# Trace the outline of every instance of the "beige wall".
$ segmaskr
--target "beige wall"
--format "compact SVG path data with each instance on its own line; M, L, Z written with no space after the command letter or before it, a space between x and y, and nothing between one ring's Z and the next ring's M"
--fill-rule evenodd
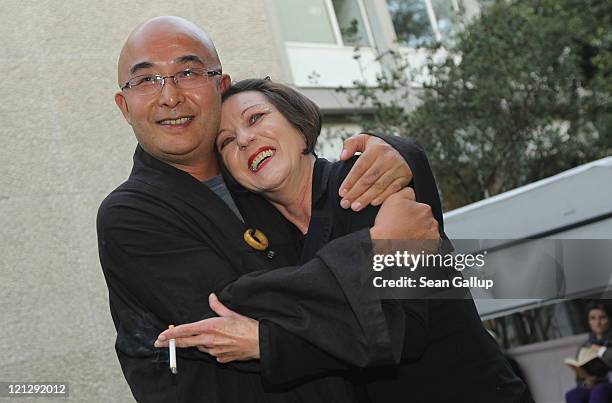
M128 402L133 400L121 373L114 351L114 331L109 312L106 288L98 260L95 232L95 216L100 201L129 174L135 141L131 131L114 105L113 95L116 90L115 62L123 40L134 26L148 17L169 14L183 15L207 29L216 43L226 71L236 78L271 75L279 77L278 59L266 15L265 0L88 1L65 0L13 1L2 0L0 18L0 93L4 99L0 106L2 171L0 177L1 284L0 307L3 335L0 339L0 381L64 381L70 384L70 400L81 402Z

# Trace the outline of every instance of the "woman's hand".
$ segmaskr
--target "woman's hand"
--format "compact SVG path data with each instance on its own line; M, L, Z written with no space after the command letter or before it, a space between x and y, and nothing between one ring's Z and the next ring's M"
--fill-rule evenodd
M225 307L218 299L214 293L209 295L209 304L211 308L219 317L206 319L201 321L176 326L161 333L155 343L155 347L167 347L170 339L175 338L176 346L181 348L194 347L217 358L218 363L227 363L233 361L244 361L260 358L259 343L259 325L258 321L239 314Z
M369 203L375 206L382 204L385 199L408 185L412 179L412 171L400 154L390 145L380 138L365 134L360 134L350 138L345 141L340 159L345 160L351 157L358 151L364 152L356 162L340 187L339 194L342 198L341 203L342 208L351 208L355 211L363 210Z
M389 197L383 204L377 214L374 225L370 230L372 239L430 240L437 249L437 244L440 238L438 223L433 216L432 210L429 205L415 201L415 195L412 188L405 188Z
M376 216L374 226L370 228L370 235L372 240L412 240L407 244L403 245L416 252L420 251L435 252L439 250L440 238L438 223L433 216L431 206L415 201L414 191L410 188L405 188L389 197L382 205ZM379 250L375 253L392 253L384 250ZM377 243L378 249L386 244Z
M591 346L591 350L596 353L598 353L599 349L603 347L603 346L595 344L592 344Z

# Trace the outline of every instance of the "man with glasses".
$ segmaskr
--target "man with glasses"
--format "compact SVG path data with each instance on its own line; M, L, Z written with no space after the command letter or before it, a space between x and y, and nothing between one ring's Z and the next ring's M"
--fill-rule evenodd
M175 17L159 17L143 23L130 34L121 52L118 63L118 81L121 91L115 95L115 102L134 131L138 142L131 176L104 200L100 208L97 221L100 258L108 288L112 316L117 330L116 349L124 374L137 400L149 402L278 401L354 401L357 397L354 390L342 378L329 377L306 381L288 391L269 393L263 387L267 374L265 348L253 357L261 360L222 366L209 356L194 349L180 350L178 374L174 376L168 368L168 350L153 348L157 335L171 324L190 323L213 315L208 303L208 294L230 287L233 280L257 270L268 270L282 266L284 241L278 212L262 198L252 194L230 194L221 177L213 147L220 119L221 93L230 86L230 77L223 73L214 45L203 31L188 21ZM352 338L341 342L354 347L355 361L363 364L388 363L394 360L380 302L365 293L349 301L331 272L370 263L369 252L354 245L371 243L367 229L340 239L322 249L318 256L300 268L283 268L296 274L278 284L279 290L302 286L306 272L320 296L309 301L310 317L290 319L313 321L300 335L292 335L273 323L258 321L232 313L237 334L250 335L243 340L268 348L278 343L303 351L316 350L309 342L351 329ZM357 202L364 206L374 199L382 199L409 183L411 171L398 153L379 139L367 140L362 136L344 144L351 155L361 142L366 149L346 183L344 206ZM424 220L411 220L399 213L395 228L380 228L379 234L404 233L408 239L411 230L430 226L431 213L418 215ZM270 246L261 252L252 248L244 241L254 221L259 222ZM426 164L413 144L388 138L415 167ZM434 215L441 223L441 212L433 177L423 177L431 186ZM243 216L232 198L238 198L258 212L258 217ZM275 278L271 270L246 279L255 283L261 278ZM302 365L287 355L288 367ZM422 208L415 203L408 208Z

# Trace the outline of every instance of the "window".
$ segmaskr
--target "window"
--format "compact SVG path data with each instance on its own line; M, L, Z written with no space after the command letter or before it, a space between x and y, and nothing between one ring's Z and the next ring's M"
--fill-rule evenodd
M363 7L362 0L276 0L275 4L281 25L283 35L286 42L297 42L317 44L328 44L344 46L352 46L356 45L367 46L372 46L371 34L367 25Z
M397 37L401 44L411 48L415 48L437 42L447 43L452 39L452 35L463 27L464 23L472 17L478 10L478 2L474 0L387 0L387 4Z
M427 10L426 5L424 1L415 1L387 0L388 5L397 37L400 42L409 47L414 48L435 41L435 37Z
M326 0L296 0L292 1L282 0L276 0L275 5L278 13L282 31L285 41L317 43L327 43L332 44L336 43L335 33L330 19L328 6Z
M294 84L301 87L333 88L339 86L353 86L355 81L365 82L375 85L377 76L381 71L381 66L378 61L372 34L364 5L364 0L274 0L275 10L279 23L292 79ZM354 46L361 47L357 58Z
M344 45L354 45L369 46L371 45L361 9L361 4L356 0L332 0L333 6L338 23L339 28Z

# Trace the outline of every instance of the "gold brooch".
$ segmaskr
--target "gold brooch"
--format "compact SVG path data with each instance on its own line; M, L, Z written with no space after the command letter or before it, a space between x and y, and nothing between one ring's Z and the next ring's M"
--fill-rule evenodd
M256 229L247 229L244 234L244 239L247 244L254 249L262 251L268 248L269 244L267 237L260 230Z

